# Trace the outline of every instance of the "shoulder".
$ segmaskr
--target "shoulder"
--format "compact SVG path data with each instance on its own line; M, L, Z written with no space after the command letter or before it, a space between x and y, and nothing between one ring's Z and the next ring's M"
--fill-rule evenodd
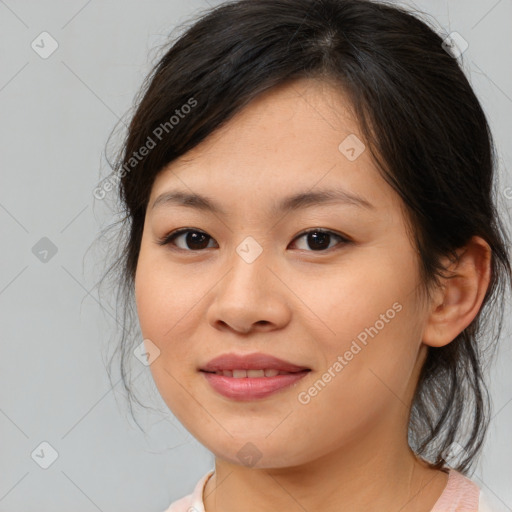
M489 495L482 490L477 483L461 473L451 468L447 468L448 475L448 480L445 488L431 512L445 512L449 511L458 512L500 512L503 510L496 506L494 502L489 500Z
M451 468L446 468L442 470L448 473L448 480L445 488L430 512L444 512L451 511L456 512L460 511L475 512L479 512L479 505L480 489L476 483L461 473Z
M203 491L207 481L211 477L215 470L210 470L209 472L202 476L196 484L193 492L171 503L169 507L164 512L204 512L203 495Z
M478 512L493 512L493 510L491 509L486 496L482 490L480 493L479 501L479 505Z
M478 512L510 512L510 508L491 491L487 489L481 489L480 494L479 501L479 505Z

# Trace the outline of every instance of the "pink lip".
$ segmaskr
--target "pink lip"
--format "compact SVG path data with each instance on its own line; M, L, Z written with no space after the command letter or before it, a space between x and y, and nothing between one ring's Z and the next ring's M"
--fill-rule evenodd
M213 359L200 370L214 390L226 397L237 400L252 400L264 398L280 390L290 386L305 376L311 370L305 367L299 366L265 354L258 353L245 356L239 356L235 354L226 354ZM268 377L255 377L237 378L220 375L212 372L235 369L253 370L258 369L272 369L291 373Z
M204 366L200 370L208 372L212 372L226 370L242 369L246 370L257 369L273 369L288 372L299 372L310 369L304 366L299 366L275 357L261 353L248 354L250 355L224 354L213 359Z
M226 397L237 400L252 400L264 398L276 392L293 384L308 374L308 370L273 377L239 378L229 377L212 373L203 372L203 374L214 390Z

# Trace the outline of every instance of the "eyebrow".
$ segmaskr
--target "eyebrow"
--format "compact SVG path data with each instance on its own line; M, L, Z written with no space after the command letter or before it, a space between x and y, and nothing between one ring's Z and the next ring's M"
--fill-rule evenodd
M326 204L341 203L355 206L367 209L375 209L373 205L361 196L342 189L325 189L312 192L311 191L301 192L284 198L277 205L273 205L270 214L275 215L283 212L287 212L309 207ZM182 191L164 192L156 198L151 207L152 210L158 207L170 205L176 205L183 206L203 211L210 212L226 216L227 212L211 198L195 193L190 193Z

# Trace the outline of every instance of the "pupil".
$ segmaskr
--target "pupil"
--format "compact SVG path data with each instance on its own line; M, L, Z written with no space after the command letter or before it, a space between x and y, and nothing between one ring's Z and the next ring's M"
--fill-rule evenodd
M308 234L308 243L313 250L321 250L327 248L329 244L329 239L330 235L327 233L317 232L312 232ZM207 241L208 236L202 233L194 232L189 232L186 237L186 243L192 250L196 250L206 248L208 244ZM198 244L195 247L194 244Z
M204 248L209 244L208 243L204 244L204 247L202 246L201 245L200 239L206 240L207 236L207 235L201 233L195 232L189 232L186 237L186 242L189 247L194 250ZM199 243L200 247L190 247L195 243Z
M330 235L327 233L315 232L313 232L308 234L308 242L311 248L317 250L326 248L329 244L328 239ZM325 248L322 244L323 241L325 245L326 240L327 242L326 246ZM317 246L320 241L320 247ZM310 242L312 241L313 243Z

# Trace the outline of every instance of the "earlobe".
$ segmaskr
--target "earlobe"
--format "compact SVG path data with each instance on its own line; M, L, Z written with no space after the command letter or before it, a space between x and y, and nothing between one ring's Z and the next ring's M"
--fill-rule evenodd
M466 246L457 251L458 257L457 261L447 266L447 277L443 279L442 284L431 304L430 312L425 325L422 340L425 345L436 347L445 346L458 336L473 320L479 312L490 282L491 268L491 248L482 238L474 236Z

